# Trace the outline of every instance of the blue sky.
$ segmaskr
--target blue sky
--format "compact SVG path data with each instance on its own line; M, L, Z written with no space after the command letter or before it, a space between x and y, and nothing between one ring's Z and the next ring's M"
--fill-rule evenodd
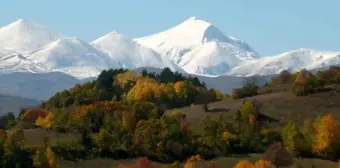
M263 55L273 55L296 48L312 48L320 50L327 50L340 51L340 25L339 12L340 0L286 0L282 1L274 0L158 0L49 0L2 0L0 3L0 27L20 18L26 19L38 22L62 33L69 36L74 36L87 41L91 41L109 32L115 30L131 38L143 36L155 33L166 29L176 25L192 16L204 19L212 23L226 34L236 37L245 41L257 51Z

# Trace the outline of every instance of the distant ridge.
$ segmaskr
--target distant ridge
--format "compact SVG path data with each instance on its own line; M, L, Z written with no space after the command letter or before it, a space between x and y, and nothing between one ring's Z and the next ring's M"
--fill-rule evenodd
M161 32L144 37L133 39L128 38L116 31L111 32L90 43L74 37L69 37L37 23L23 19L21 19L0 28L0 75L16 72L44 73L53 72L61 72L72 76L78 79L84 79L97 76L102 70L110 68L124 68L133 69L141 67L149 67L160 68L169 67L171 70L208 77L227 76L273 75L285 70L294 72L303 69L313 70L333 65L340 64L340 52L318 51L311 49L298 49L286 52L275 56L265 57L260 55L244 41L231 36L226 35L211 23L201 18L191 17L181 23Z

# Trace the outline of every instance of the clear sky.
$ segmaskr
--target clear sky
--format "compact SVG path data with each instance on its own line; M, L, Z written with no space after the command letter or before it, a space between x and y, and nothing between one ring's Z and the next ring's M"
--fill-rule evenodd
M340 51L340 0L119 0L8 0L1 0L0 5L0 27L20 18L26 19L38 22L64 34L69 36L73 36L90 42L107 33L115 30L131 38L143 36L155 33L169 28L176 25L190 17L193 16L209 21L226 34L236 37L245 41L262 55L273 55L290 50L298 48L311 48L321 50L325 50Z

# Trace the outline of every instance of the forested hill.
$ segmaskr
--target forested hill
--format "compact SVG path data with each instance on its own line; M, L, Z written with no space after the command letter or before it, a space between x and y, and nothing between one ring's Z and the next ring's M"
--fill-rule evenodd
M180 107L194 103L204 103L201 101L212 101L216 100L218 96L222 96L222 92L212 89L208 90L205 84L196 77L186 77L179 73L173 72L169 69L165 67L159 74L155 73L150 73L145 70L138 74L132 71L122 69L112 70L106 70L101 73L96 80L88 82L82 85L77 84L76 86L70 89L59 92L44 103L43 107L48 109L53 108L58 108L67 107L75 105L88 105L100 101L110 101L112 100L121 101L125 100L130 101L148 101L160 104L165 104L169 107L173 108L176 107Z

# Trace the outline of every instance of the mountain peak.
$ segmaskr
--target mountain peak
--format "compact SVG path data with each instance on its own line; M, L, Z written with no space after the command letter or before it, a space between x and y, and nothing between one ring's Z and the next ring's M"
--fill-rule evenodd
M205 21L202 19L197 18L199 17L193 16L191 18L190 16L187 20L187 21L194 20L200 20Z
M248 45L242 41L236 38L227 36L224 34L216 27L209 22L200 18L193 16L179 24L167 30L153 35L135 39L135 41L141 43L146 46L155 50L161 46L165 47L165 42L172 47L172 46L183 48L190 48L194 46L201 45L213 41L217 41L227 43L234 45L244 46L248 48Z
M221 31L209 22L196 17L190 17L190 18L179 24L165 31L145 37L134 39L140 44L148 47L167 57L172 62L176 64L188 72L209 75L223 74L227 72L232 68L239 65L244 62L255 59L258 55L249 45L242 41L235 38L224 35Z
M131 40L126 38L125 36L120 33L116 31L113 31L97 39L90 43L92 44L96 44L105 42L109 42L109 40L111 44L114 41L118 42L122 42L124 41L130 43L131 41Z
M9 29L19 29L23 30L40 29L45 29L46 27L42 25L32 21L30 21L26 19L21 18L11 23L4 27L7 27Z
M66 37L61 34L49 29L46 27L37 23L33 22L24 19L20 19L15 21L0 29L0 48L11 50L21 53L26 54L37 50L41 47L51 42L61 38Z
M13 22L14 23L20 24L18 23L24 23L26 20L22 18L21 18Z
M109 33L107 34L112 35L123 35L117 31L114 30Z

